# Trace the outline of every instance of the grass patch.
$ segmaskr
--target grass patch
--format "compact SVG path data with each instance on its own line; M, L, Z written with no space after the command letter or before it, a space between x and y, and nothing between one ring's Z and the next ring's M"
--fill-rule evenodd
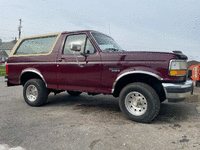
M0 69L6 69L6 67L4 66L0 66Z
M6 76L7 75L6 72L1 72L0 76Z
M6 76L6 67L4 66L0 66L0 76Z

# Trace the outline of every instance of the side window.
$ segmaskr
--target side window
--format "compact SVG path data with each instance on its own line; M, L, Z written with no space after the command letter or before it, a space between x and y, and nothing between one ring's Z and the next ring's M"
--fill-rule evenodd
M71 35L67 36L67 37L64 48L63 54L68 55L73 54L73 51L70 50L70 46L72 42L75 42L76 44L76 42L81 44L81 49L80 53L78 52L75 53L78 54L85 52L84 51L85 43L86 39L86 35L84 34L80 34L78 35Z
M95 50L91 43L89 39L87 37L87 41L85 51L86 54L94 54L95 52Z
M57 37L58 36L53 36L49 37L44 37L32 39L28 39L24 40L18 48L16 52L14 53L18 55L19 54L35 54L48 53L51 49L53 45L54 44Z

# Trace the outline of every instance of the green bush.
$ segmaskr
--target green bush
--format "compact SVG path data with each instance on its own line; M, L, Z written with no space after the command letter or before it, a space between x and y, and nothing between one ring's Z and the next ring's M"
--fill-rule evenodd
M0 66L0 76L6 76L6 67L4 66Z

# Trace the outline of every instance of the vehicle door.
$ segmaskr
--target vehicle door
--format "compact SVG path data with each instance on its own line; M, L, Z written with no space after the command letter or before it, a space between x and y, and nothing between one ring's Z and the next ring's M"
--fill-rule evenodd
M94 92L99 86L100 88L101 68L101 61L99 52L96 50L91 42L90 38L84 33L85 34L66 34L64 45L62 51L62 52L58 57L58 74L57 72L58 87L59 89L72 90L88 91L88 88L90 88L90 92ZM82 46L80 52L75 52L70 49L71 43L78 43Z

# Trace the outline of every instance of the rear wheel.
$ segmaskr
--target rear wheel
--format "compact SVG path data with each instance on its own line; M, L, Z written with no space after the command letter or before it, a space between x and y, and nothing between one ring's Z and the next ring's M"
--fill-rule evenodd
M25 100L28 105L33 106L40 106L46 103L46 101L48 97L48 92L49 94L48 90L45 85L43 81L39 79L31 79L27 81L24 86L23 91L23 95Z
M74 96L78 96L83 92L73 91L67 91L69 95Z
M121 110L125 116L131 120L144 123L147 123L151 121L155 118L158 113L160 109L160 101L158 96L154 89L148 85L143 83L138 82L136 83L131 83L124 87L120 93L119 100L119 105Z

